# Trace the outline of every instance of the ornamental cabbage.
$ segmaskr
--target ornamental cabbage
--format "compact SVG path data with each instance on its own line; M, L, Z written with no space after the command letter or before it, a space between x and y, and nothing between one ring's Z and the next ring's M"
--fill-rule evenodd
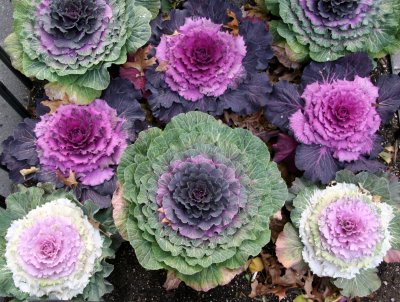
M285 40L290 49L292 58L299 61L309 57L313 60L321 62L335 60L352 52L364 51L375 57L381 57L396 50L400 44L400 4L400 0L382 0L378 1L368 0L287 0L280 1L274 0L265 0L266 6L273 14L280 16L283 20L271 21L270 25L271 31L275 33L275 42L280 43Z
M63 186L66 179L73 175L73 179L69 185L73 187L77 196L81 200L91 199L101 207L108 207L116 185L115 168L119 163L122 153L127 146L129 141L134 141L138 132L145 127L145 115L136 99L141 97L140 93L134 90L129 81L116 78L105 92L102 99L98 99L88 105L80 105L70 104L59 106L54 113L48 113L41 116L39 121L26 119L24 123L20 124L14 132L14 136L10 137L3 144L4 150L0 161L10 170L10 176L13 181L21 183L30 179L43 182L51 182L59 187ZM28 174L26 179L20 172L27 169L35 173ZM44 106L38 105L39 110Z
M275 85L273 92L267 102L264 113L267 119L285 131L291 132L299 143L296 153L295 160L296 168L305 171L305 177L315 181L320 181L325 184L332 180L339 169L345 167L354 171L368 170L376 172L383 168L375 159L379 153L381 139L377 133L381 124L389 122L395 112L400 106L400 80L398 76L392 75L384 75L379 77L376 83L372 82L370 76L372 69L371 61L365 53L358 53L347 56L336 61L321 63L310 63L304 70L300 85L291 84L285 81L281 81Z
M356 175L347 170L338 172L335 183L324 188L319 188L312 185L305 185L300 191L295 193L293 203L294 209L291 213L291 218L293 225L287 224L276 242L278 259L288 268L303 261L307 263L313 273L321 277L335 278L334 283L337 287L342 288L342 294L349 296L365 296L378 289L380 284L376 268L382 261L390 249L398 249L400 245L400 228L399 222L400 216L398 182L390 180L385 176L377 176L364 172Z
M83 207L73 196L62 191L48 192L49 188L25 188L21 187L21 191L11 195L6 199L7 209L0 209L0 218L2 222L0 229L1 234L0 241L2 246L0 262L1 274L0 296L12 296L20 300L26 300L30 298L44 298L66 300L74 299L98 301L102 295L112 290L112 285L105 281L104 277L108 276L114 267L104 261L115 254L110 248L111 240L101 235L99 228L93 225L101 225L102 221L96 221L98 208L88 200ZM104 230L108 232L112 230L108 224ZM100 217L108 219L103 213Z
M154 57L159 62L146 70L147 87L150 91L149 103L154 116L164 122L168 122L172 117L180 113L198 110L217 116L222 114L224 110L230 109L237 114L251 114L260 109L271 90L266 72L269 60L273 57L270 43L272 38L263 22L255 20L247 20L243 18L241 10L235 5L226 0L207 1L203 0L188 0L183 5L183 9L171 11L168 18L160 16L152 22L153 33L150 43L155 46Z
M14 67L27 76L52 82L58 82L66 87L68 91L78 93L80 102L87 103L100 96L102 90L106 89L110 82L110 76L107 70L112 64L122 64L127 60L127 53L136 50L147 42L151 34L150 25L151 14L145 7L154 9L155 5L159 6L159 0L143 0L139 1L115 0L15 0L14 5L14 32L5 41L6 49L12 60Z
M245 129L232 129L224 125L205 113L191 112L174 117L164 130L154 128L141 132L137 141L126 149L117 172L122 187L113 198L114 218L119 231L133 246L140 264L150 270L165 269L194 289L206 291L218 285L225 285L237 274L244 270L249 256L256 256L270 239L269 218L282 206L287 194L287 190L275 163L271 162L268 149L262 141Z

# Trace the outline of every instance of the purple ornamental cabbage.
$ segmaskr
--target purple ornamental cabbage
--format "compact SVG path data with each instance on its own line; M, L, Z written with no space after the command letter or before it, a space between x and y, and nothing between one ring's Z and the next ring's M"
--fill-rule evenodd
M95 186L109 180L113 177L114 173L112 166L117 165L124 150L127 146L127 140L128 134L123 128L124 119L118 116L116 110L112 108L103 100L98 99L86 106L70 104L59 107L54 114L48 114L41 117L41 121L37 123L34 130L36 138L36 145L40 163L43 170L50 171L59 171L64 177L68 177L70 171L74 172L78 180L84 185Z
M9 137L3 144L4 150L0 161L10 170L10 178L19 184L29 180L44 182L51 182L60 187L64 185L61 178L68 178L73 171L79 184L73 189L80 200L93 199L99 206L106 207L110 205L111 197L115 189L116 181L114 173L123 152L129 142L135 140L137 133L145 127L145 115L140 105L137 101L141 96L127 80L115 79L104 93L101 98L88 105L76 105L72 104L60 106L54 114L42 114L40 121L27 119L17 127L13 136ZM36 169L25 177L21 174L21 170L32 168ZM42 111L43 106L38 107Z
M300 85L296 85L283 81L276 84L265 108L265 117L283 130L292 133L296 139L300 143L296 150L295 163L297 168L305 172L304 176L314 181L319 181L327 183L334 178L336 171L344 167L356 172L366 170L373 172L381 170L384 166L375 160L381 149L380 143L381 139L377 132L381 124L389 122L394 113L400 106L400 80L398 76L392 75L385 75L380 77L374 85L371 79L372 63L366 54L356 53L335 61L323 63L311 63L305 68Z
M241 10L235 5L226 0L207 1L203 0L199 1L189 0L183 6L183 10L172 10L167 18L160 17L152 21L153 35L150 41L155 47L154 55L159 63L146 70L147 87L152 94L149 98L149 103L154 116L164 122L168 122L174 115L185 112L197 110L216 115L222 114L224 110L230 109L237 114L250 114L260 109L271 90L265 71L273 54L270 46L271 42L271 36L262 22L257 21L243 20ZM240 24L237 29L230 29L228 24L234 14Z

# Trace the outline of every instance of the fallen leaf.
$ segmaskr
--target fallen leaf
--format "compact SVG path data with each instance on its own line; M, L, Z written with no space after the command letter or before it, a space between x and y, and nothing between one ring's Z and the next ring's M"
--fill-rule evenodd
M233 19L226 25L224 25L224 27L232 31L230 33L234 36L240 35L239 34L239 23L236 14L232 10L228 9L227 11L227 15Z
M23 177L25 177L31 174L35 173L39 171L39 168L35 167L31 167L26 169L22 169L21 168L20 173Z
M251 284L251 291L249 295L250 298L254 298L258 296L259 295L258 291L258 287L259 283L257 280L254 280Z
M260 257L252 258L249 266L249 271L252 273L259 272L263 271L264 268L263 263Z
M59 107L63 105L67 105L72 103L70 101L66 99L61 99L63 100L59 100L49 101L51 100L42 101L41 104L45 106L50 108L50 114L56 112Z
M393 154L385 151L384 151L380 153L379 152L379 157L384 160L387 164L390 164L392 162L393 158Z
M100 222L97 221L91 217L88 218L89 222L95 229L100 230Z
M167 291L172 290L178 288L180 284L182 281L176 277L175 273L171 272L173 271L168 271L167 273L167 277L165 282L163 286Z
M373 201L378 203L381 202L381 196L377 195L373 195L372 198Z
M133 58L133 62L127 62L121 66L124 68L133 68L139 71L139 76L144 76L144 72L147 68L152 66L157 63L156 62L156 58L155 57L149 58L148 57L153 47L152 45L148 45L148 46L141 48L134 54Z
M390 249L387 253L385 257L384 256L384 261L387 263L399 262L400 264L400 250Z
M163 72L167 70L169 63L168 61L162 61L155 70L158 72Z
M294 302L313 302L313 300L308 298L304 295L300 295L296 297L293 301Z
M268 20L270 18L269 17L265 8L264 1L265 0L256 0L256 6L250 5L251 4L246 4L244 5L245 17L248 18L255 18L253 17L259 18L264 20Z
M78 183L76 179L75 173L71 170L70 169L69 175L68 177L64 177L59 170L58 172L57 170L56 174L59 179L68 187L74 187L78 185Z
M305 280L304 289L306 293L307 297L311 298L313 297L312 293L313 287L312 288L313 279L314 279L312 274L310 273L312 272L308 272L308 274Z

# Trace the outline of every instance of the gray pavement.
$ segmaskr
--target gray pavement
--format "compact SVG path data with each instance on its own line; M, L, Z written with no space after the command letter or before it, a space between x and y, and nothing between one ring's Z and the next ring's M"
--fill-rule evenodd
M0 97L0 143L12 134L13 130L18 123L22 121L19 115ZM24 85L9 71L5 65L0 62L0 79L8 88L11 92L21 100L26 99L28 92ZM4 38L11 32L12 22L12 4L7 0L0 0L0 45L4 46ZM0 195L6 196L9 194L11 186L11 182L8 177L7 173L0 169ZM2 149L0 145L0 153Z

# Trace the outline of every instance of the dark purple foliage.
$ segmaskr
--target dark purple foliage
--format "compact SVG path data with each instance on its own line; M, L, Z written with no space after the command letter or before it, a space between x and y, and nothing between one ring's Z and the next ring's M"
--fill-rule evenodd
M398 75L383 75L378 78L376 85L378 86L379 90L378 106L377 110L381 117L383 123L389 123L393 116L393 112L399 109L400 105L400 79Z
M296 164L297 168L304 171L306 177L312 180L326 183L333 179L337 170L343 167L356 171L367 171L376 172L384 169L384 165L378 162L377 158L382 149L381 144L381 138L375 134L380 119L382 123L387 123L400 106L400 77L393 75L379 77L375 86L371 84L369 77L372 70L372 62L366 53L354 53L338 60L324 63L313 62L305 67L300 85L296 85L283 81L276 84L264 110L265 117L275 125L295 136L300 144L296 152ZM324 97L330 100L324 101Z
M29 180L36 182L51 182L59 188L65 186L59 178L54 170L45 169L39 162L36 143L37 139L34 130L38 121L30 119L25 119L15 130L13 135L3 142L3 152L0 158L2 164L7 167L11 179L16 183L23 183ZM128 142L134 141L140 131L146 128L145 114L137 100L141 98L141 93L135 90L132 85L128 80L120 79L114 79L107 90L103 93L102 97L110 107L116 110L118 117L124 119L123 126L128 135ZM116 186L116 176L98 185L92 186L79 183L73 190L79 200L85 200L90 199L103 208L110 206L111 198ZM38 172L30 174L24 177L20 174L21 169L28 169L32 167L40 168ZM42 111L45 115L47 111L42 105Z
M264 115L266 119L283 130L289 130L289 117L304 106L304 102L301 97L298 87L286 81L279 81L274 87L272 93L268 99L267 104L264 110Z
M151 93L149 100L150 107L155 117L164 122L168 122L172 117L180 113L191 111L203 111L215 116L221 115L223 111L229 109L236 113L241 115L253 113L258 110L266 103L266 99L271 91L267 75L264 71L273 55L271 48L271 36L262 22L256 22L248 20L242 20L242 14L239 8L228 1L221 0L213 1L198 1L190 0L184 3L183 10L172 10L168 19L163 19L161 16L152 22L153 34L150 42L157 48L156 55L158 59L169 58L164 61L178 60L183 68L189 71L180 78L181 71L174 72L173 67L164 71L156 71L157 65L146 70L147 88ZM180 44L167 36L179 31L184 24L187 30L185 35L178 37L190 41L190 35L196 29L191 29L189 20L193 17L202 17L207 18L215 24L228 24L231 20L227 14L228 10L234 12L239 22L239 36L229 38L225 36L216 34L206 37L213 27L204 22L205 29L201 31L204 38L198 38L192 42L184 43L191 51L181 52L177 47L172 54L167 53L169 46L163 46L167 43ZM213 68L220 65L225 67L232 63L236 64L231 68L226 68L231 72L236 69L233 79L222 73L216 77ZM243 39L245 46L245 55L242 60L237 52L242 50L237 46L227 52L227 44ZM203 77L195 80L191 79L196 70L202 70ZM202 59L196 58L200 53L207 56ZM214 38L219 41L225 41L226 45L221 42L213 43ZM229 32L221 26L221 31L225 33ZM214 52L214 48L219 48L218 52ZM188 85L191 89L183 89ZM232 61L232 56L237 58ZM214 57L213 53L219 55ZM226 54L220 57L221 53Z
M304 171L304 177L311 180L313 182L320 182L324 184L328 183L335 178L336 173L341 167L340 163L334 158L331 152L328 148L315 145L308 145L300 144L296 151L296 155L295 162L298 169Z

